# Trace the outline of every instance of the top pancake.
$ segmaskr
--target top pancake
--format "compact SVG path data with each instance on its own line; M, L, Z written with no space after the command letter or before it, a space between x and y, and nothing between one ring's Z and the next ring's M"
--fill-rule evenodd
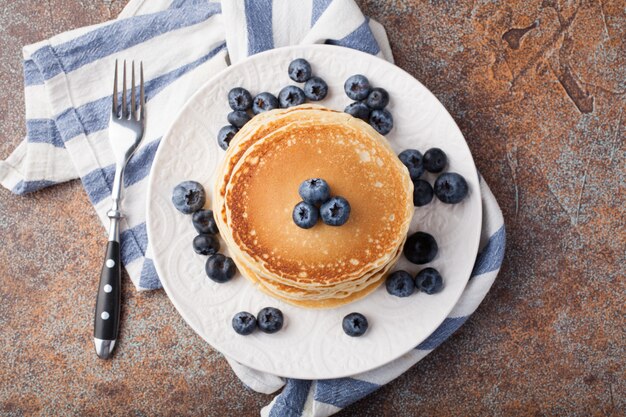
M412 198L412 183L407 171L390 148L385 139L364 122L346 114L311 107L297 110L298 117L294 117L288 124L254 141L245 140L271 121L271 112L263 115L265 122L239 136L236 143L246 143L250 145L236 162L225 188L224 211L228 238L238 256L263 274L276 277L283 281L324 285L341 282L383 265L391 260L405 237L413 211ZM332 196L342 195L350 202L352 209L349 221L341 227L328 226L320 222L311 229L302 229L295 225L291 217L293 208L301 199L297 193L301 181L315 177L324 178L330 185Z

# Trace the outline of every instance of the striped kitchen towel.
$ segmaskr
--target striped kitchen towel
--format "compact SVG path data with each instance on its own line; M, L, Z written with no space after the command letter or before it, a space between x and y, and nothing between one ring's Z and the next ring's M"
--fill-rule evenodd
M0 183L19 195L76 178L80 179L102 222L106 226L114 168L114 160L107 136L111 87L108 83L115 59L132 59L145 61L148 121L143 142L129 163L125 173L123 210L126 215L121 228L122 262L139 290L161 288L150 256L151 252L145 225L145 203L148 173L161 137L187 99L206 81L228 65L267 49L296 44L328 43L357 49L393 61L391 50L383 27L364 16L353 0L224 0L222 4L203 0L131 0L116 20L68 32L24 48L24 69L27 136L9 157L0 163ZM439 329L412 352L382 368L349 378L319 381L297 381L260 373L229 360L232 367L245 384L260 392L272 393L284 386L283 391L261 414L273 416L318 416L329 415L361 398L405 371L452 334L476 308L491 286L502 262L504 247L504 228L500 209L485 183L481 180L484 215L481 248L472 277L458 304Z

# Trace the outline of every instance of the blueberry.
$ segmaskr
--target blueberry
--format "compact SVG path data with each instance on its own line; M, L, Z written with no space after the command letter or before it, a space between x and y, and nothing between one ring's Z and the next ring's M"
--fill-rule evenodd
M344 197L336 196L323 203L320 209L320 215L324 223L331 226L340 226L344 224L348 221L350 215L351 209L349 202Z
M257 325L257 321L255 317L251 313L243 311L238 313L233 316L232 322L232 326L236 333L243 335L248 335L252 333L256 329Z
M227 119L230 124L238 128L242 128L251 118L249 114L245 111L232 111L234 112L230 112L227 116Z
M294 59L289 65L288 70L289 77L294 81L302 83L310 79L312 75L312 71L311 66L308 61L302 58Z
M267 111L275 109L279 107L279 103L277 98L269 92L262 92L255 97L253 101L252 108L254 114L258 114Z
M231 141L235 135L239 131L236 127L232 125L228 125L221 128L218 133L218 143L220 147L224 150L228 148Z
M219 253L217 253L208 257L205 267L205 271L209 278L218 283L224 283L230 280L235 274L237 270L235 263L231 258Z
M409 236L404 246L403 252L406 258L411 262L417 264L424 264L430 262L436 257L438 250L438 246L432 235L422 232L417 232Z
M424 172L423 162L423 158L422 153L414 149L407 149L400 153L398 156L401 162L408 168L411 179L415 180L419 179Z
M199 210L193 213L192 218L192 222L195 229L201 234L212 234L214 235L219 233L217 225L214 218L213 211L208 209L206 210Z
M345 316L342 323L342 327L345 333L349 336L354 337L358 337L362 335L367 331L368 327L368 322L365 316L359 313L354 312Z
M414 293L415 287L415 283L412 276L408 272L401 270L394 272L387 277L386 282L386 288L389 294L399 297L407 297Z
M326 82L322 79L318 77L311 77L304 85L304 93L308 99L314 101L318 101L323 100L326 96L328 92L328 86Z
M432 201L434 195L432 186L426 181L420 179L413 182L414 186L413 196L413 200L414 206L419 207L424 206L428 204Z
M373 88L369 94L366 101L366 105L372 109L377 109L379 110L385 108L389 102L389 94L385 89L381 88Z
M468 186L466 180L460 175L456 173L444 173L437 178L434 184L434 191L439 200L448 204L455 204L460 202L468 195Z
M294 208L292 214L292 218L295 224L299 227L304 229L308 229L313 227L317 223L319 216L319 211L317 207L309 203L303 201L297 204Z
M350 104L344 109L344 112L349 114L354 117L359 118L367 122L369 118L371 110L365 103L361 101L357 101Z
M347 96L351 99L356 101L363 100L367 98L370 92L371 88L369 81L364 75L358 74L350 77L345 81L344 86L344 90Z
M252 96L245 88L237 87L230 90L228 94L228 98L229 106L234 110L244 111L250 108L252 104Z
M200 183L193 181L184 181L177 185L173 190L172 197L171 199L175 207L184 214L190 214L202 208L206 201L206 196L204 188Z
M445 167L447 163L447 157L445 153L441 149L437 148L428 149L424 155L423 161L424 167L427 171L434 173L438 173L442 171Z
M281 108L286 108L299 105L304 103L306 98L305 93L302 89L296 86L290 85L283 88L279 93L278 98L279 104Z
M267 307L262 309L261 309L257 315L257 323L260 330L266 333L275 333L281 329L283 325L284 321L282 312L278 309L271 307Z
M442 289L443 285L443 281L441 275L436 269L432 268L425 268L417 274L415 279L415 283L418 289L428 294L433 294L438 292Z
M212 255L216 254L219 250L220 246L219 240L213 235L207 234L198 234L193 240L193 248L196 253L203 255Z
M383 135L385 135L391 131L393 127L393 118L390 112L384 109L382 110L373 110L370 115L369 122L372 127L378 132Z
M327 182L320 178L313 178L303 181L300 186L298 190L299 194L305 202L315 205L321 204L327 201L330 197L330 188Z

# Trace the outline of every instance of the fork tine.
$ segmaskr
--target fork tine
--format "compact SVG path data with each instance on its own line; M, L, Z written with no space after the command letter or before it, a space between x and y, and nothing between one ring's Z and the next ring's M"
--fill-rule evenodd
M141 60L140 63L140 107L141 105L140 113L140 117L142 120L145 116L145 104L144 83L143 63Z
M112 99L112 111L113 115L118 116L118 98L117 100L118 92L117 86L118 82L118 61L116 58L115 63L114 85Z
M126 95L127 91L126 86L126 60L124 60L123 71L123 81L122 102L122 108L121 112L123 118L128 118L127 100Z
M134 61L133 59L131 66L132 70L131 77L131 105L130 112L133 119L137 119L136 102L135 93L136 95L135 78L135 68Z

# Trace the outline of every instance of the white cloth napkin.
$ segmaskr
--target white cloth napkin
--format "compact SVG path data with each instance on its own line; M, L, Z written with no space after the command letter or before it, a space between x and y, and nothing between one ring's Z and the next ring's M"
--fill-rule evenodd
M131 0L116 20L64 33L24 48L24 66L27 136L7 159L0 162L0 183L18 195L77 178L81 181L102 222L106 226L114 168L114 160L107 133L111 87L108 83L115 59L142 60L145 64L148 121L144 140L126 168L121 239L122 261L134 284L141 290L161 288L152 262L145 224L147 177L161 137L187 99L206 81L228 65L267 49L296 44L329 43L357 49L394 61L387 38L381 25L365 17L352 0L224 0L221 5L203 0ZM234 371L246 385L259 392L272 393L284 387L283 391L261 413L266 416L327 416L358 400L404 372L450 336L478 306L494 281L503 258L505 237L502 215L494 197L481 178L481 191L484 211L481 247L471 279L460 300L448 318L427 340L399 359L378 369L348 378L314 381L295 380L258 372L229 360Z

